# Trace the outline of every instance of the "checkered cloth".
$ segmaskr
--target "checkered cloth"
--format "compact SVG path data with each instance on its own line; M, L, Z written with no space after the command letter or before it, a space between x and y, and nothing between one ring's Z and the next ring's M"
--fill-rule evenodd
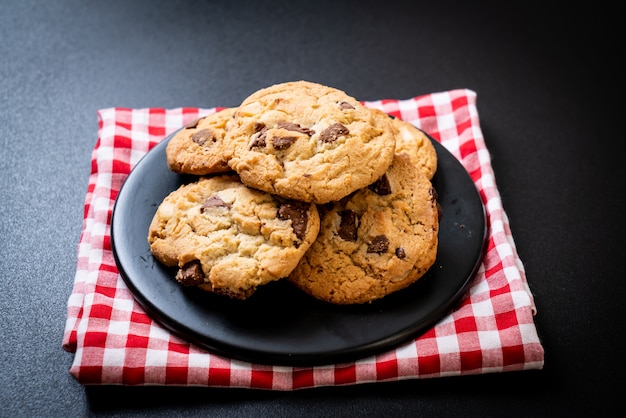
M292 390L315 387L536 369L543 368L544 352L533 321L536 309L502 204L480 127L475 92L460 89L401 100L380 100L363 103L410 122L427 132L449 150L465 167L476 184L486 208L489 234L486 254L468 292L457 309L421 336L390 351L348 363L309 367L269 366L234 360L204 350L172 334L149 317L135 300L118 273L112 252L110 236L110 221L114 202L125 179L137 162L156 144L191 120L220 109L177 108L173 109L151 108L142 109L112 108L99 110L99 137L92 155L92 168L85 201L83 230L79 241L77 267L73 290L68 300L67 319L62 345L64 349L75 354L70 373L82 384L208 386Z

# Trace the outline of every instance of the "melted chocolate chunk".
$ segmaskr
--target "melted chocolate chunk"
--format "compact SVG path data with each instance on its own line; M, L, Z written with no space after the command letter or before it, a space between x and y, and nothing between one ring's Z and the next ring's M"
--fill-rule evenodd
M356 213L350 210L345 210L338 213L341 219L341 221L338 232L339 236L344 240L354 242L357 240L358 220Z
M351 109L355 109L355 107L349 103L344 101L343 101L339 103L340 109L343 110Z
M297 138L295 137L273 137L272 139L272 143L275 149L279 150L283 150L288 148L295 142Z
M379 195L387 195L391 194L392 190L387 177L384 173L382 177L381 177L375 182L369 186L369 189L378 194Z
M397 247L395 251L396 256L400 259L402 259L406 258L406 254L405 250L401 247Z
M200 260L195 260L185 264L178 272L176 276L176 280L185 286L191 286L200 284L204 282L205 275L202 270Z
M214 134L213 130L207 129L203 129L198 131L193 134L191 139L196 143L200 145L204 145L206 143L211 140L215 141Z
M345 126L340 123L334 123L320 133L320 140L323 142L328 143L336 141L340 136L347 135L349 134L349 130Z
M292 227L296 236L301 240L304 239L308 222L308 212L309 206L303 203L289 202L291 203L282 203L278 209L277 218L283 220L291 220Z
M228 203L223 201L219 196L215 195L213 195L204 202L201 207L200 210L203 214L208 208L219 207L224 207L230 209L232 205Z
M370 243L368 244L367 253L375 253L380 254L385 252L388 250L389 242L388 238L384 235L379 235L374 237Z
M306 134L310 136L314 134L315 132L316 131L306 128L305 128L300 125L296 123L288 122L278 122L276 126L278 127L276 128L281 128L286 130L298 132Z
M261 148L267 147L266 146L266 134L267 128L263 126L260 130L258 135L250 144L249 148L251 149L256 147Z

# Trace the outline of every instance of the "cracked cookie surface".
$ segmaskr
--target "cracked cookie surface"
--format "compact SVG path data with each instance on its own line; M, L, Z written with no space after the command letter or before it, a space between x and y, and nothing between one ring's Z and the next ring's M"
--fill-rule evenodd
M159 205L149 228L148 241L152 252L156 259L168 266L175 266L179 268L175 279L183 285L192 286L238 299L245 299L253 294L258 286L286 277L296 266L300 259L315 239L319 230L319 217L316 205L278 198L267 193L246 187L234 173L202 178L182 186L168 195Z
M305 81L297 81L279 84L257 91L244 100L235 112L233 125L226 135L228 146L225 155L231 168L240 175L242 182L252 187L285 197L313 203L325 203L336 200L372 183L384 173L391 164L395 148L395 139L389 118L371 112L357 100L344 92L331 87Z
M357 304L370 302L407 287L423 276L436 260L438 240L439 216L435 192L427 176L419 170L406 154L398 154L387 172L376 182L339 201L320 206L321 225L318 237L288 279L295 286L318 299L335 304Z

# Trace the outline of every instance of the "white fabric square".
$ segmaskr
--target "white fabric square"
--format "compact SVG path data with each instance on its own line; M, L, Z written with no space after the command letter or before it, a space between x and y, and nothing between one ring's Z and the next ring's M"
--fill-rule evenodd
M123 367L125 364L125 360L126 352L124 348L105 348L103 352L102 362L109 367Z

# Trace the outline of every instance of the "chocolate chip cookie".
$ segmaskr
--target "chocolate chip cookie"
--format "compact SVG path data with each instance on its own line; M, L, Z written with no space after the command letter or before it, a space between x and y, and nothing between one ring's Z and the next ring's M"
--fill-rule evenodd
M428 178L405 153L397 154L389 170L372 184L339 201L320 206L321 224L319 236L288 278L295 286L318 299L335 304L357 304L370 302L407 287L421 277L435 263L438 241L439 217L435 192Z
M168 166L174 172L183 174L200 175L206 175L231 171L222 153L224 137L235 110L234 108L228 108L200 118L190 123L173 135L166 147L166 155Z
M277 195L306 202L323 203L338 200L372 183L382 175L392 163L395 147L395 136L388 117L372 113L356 99L337 89L306 81L297 81L279 84L259 90L245 99L235 112L233 125L225 135L228 146L225 156L231 168L239 174L244 184Z
M286 277L295 267L317 236L320 223L318 212L314 204L282 199L261 191L248 188L233 174L223 174L212 177L205 177L181 187L167 196L158 207L149 228L148 242L155 258L167 266L178 266L176 280L186 286L196 286L204 290L222 294L238 299L246 299L254 293L258 286Z
M410 123L399 118L393 117L377 109L371 109L371 111L380 115L385 115L389 117L396 137L396 141L395 154L406 153L423 173L430 179L432 179L437 169L437 156L436 151L432 143L425 133Z
M432 179L437 169L437 158L436 151L432 143L425 133L410 123L398 118L392 118L392 124L396 130L396 154L406 153L409 157L427 177L428 179Z

